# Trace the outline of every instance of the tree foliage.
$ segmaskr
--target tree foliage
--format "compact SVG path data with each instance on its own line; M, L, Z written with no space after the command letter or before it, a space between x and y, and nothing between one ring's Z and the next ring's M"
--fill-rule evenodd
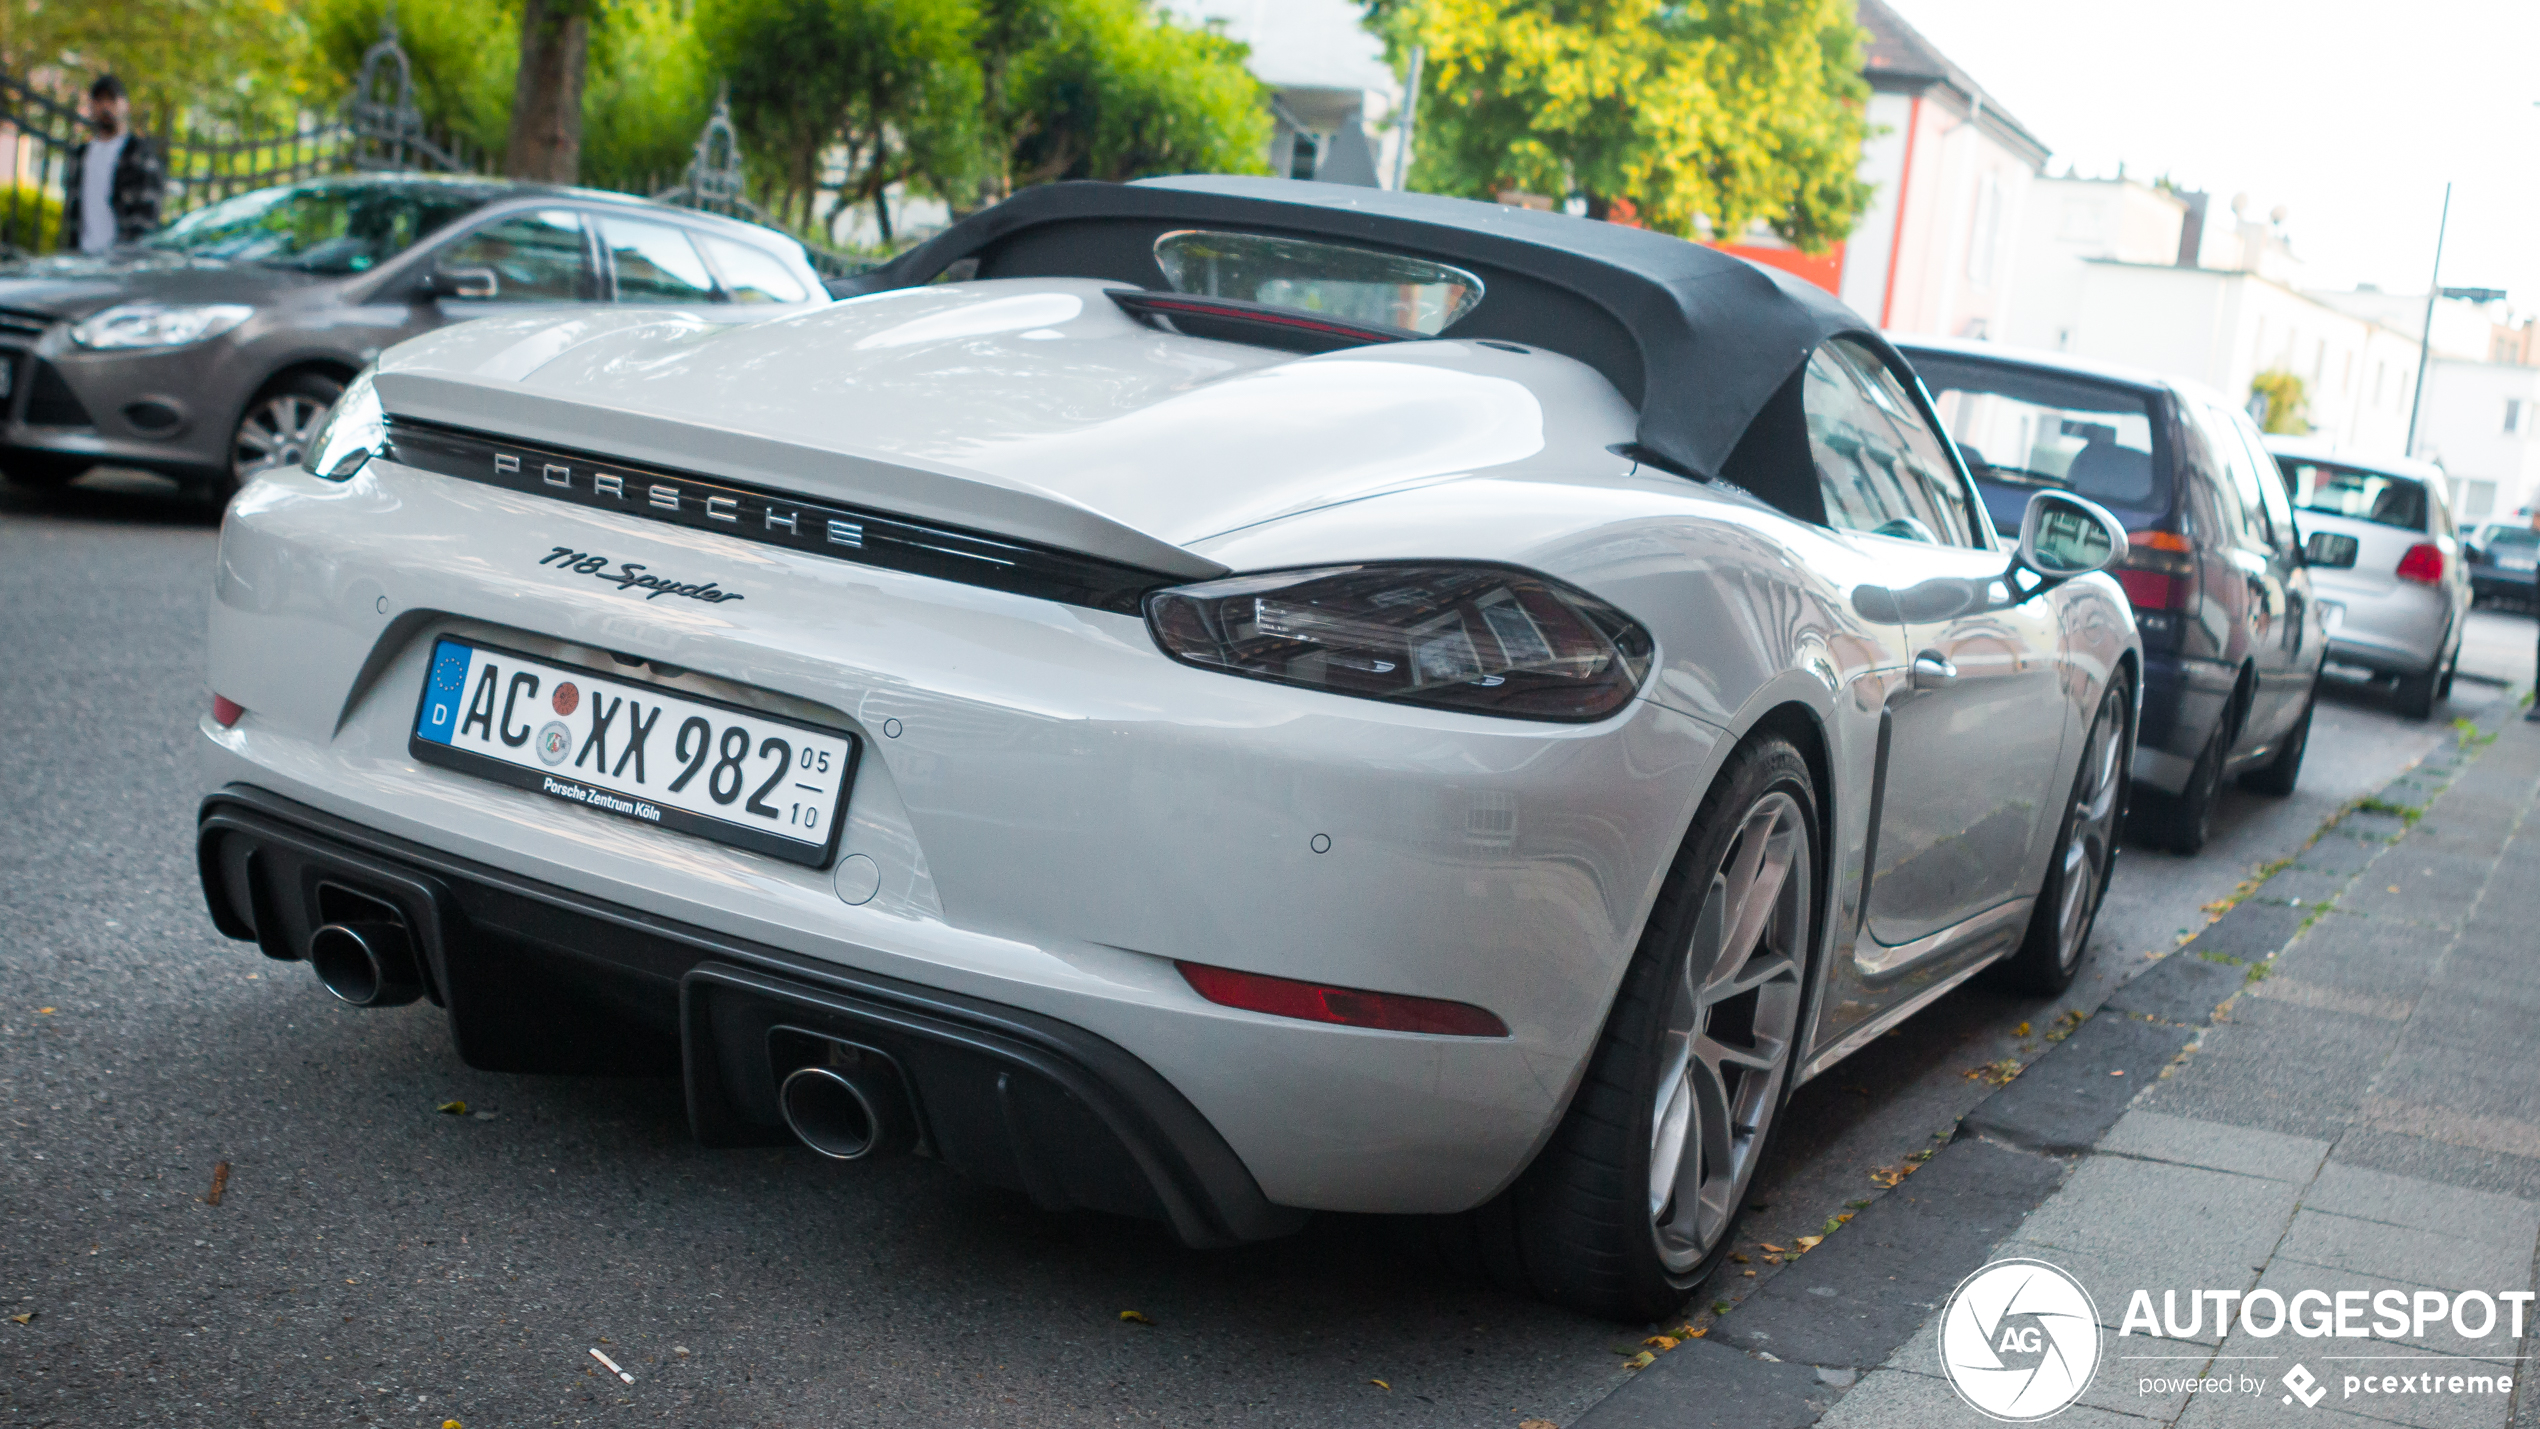
M1426 48L1413 187L1486 199L1509 189L1584 200L1592 216L1616 215L1623 204L1647 226L1689 236L1703 229L1732 238L1759 220L1801 248L1816 252L1847 235L1871 194L1856 172L1866 127L1860 32L1849 0L1369 0L1371 18L1399 59L1415 44Z
M2307 417L2307 389L2304 380L2289 370L2279 368L2257 374L2251 381L2251 396L2264 402L2260 425L2268 434L2306 435L2313 429Z
M1165 19L1147 0L698 0L697 28L712 70L730 77L734 117L754 161L796 222L825 227L844 208L871 201L886 237L891 230L882 192L903 182L965 210L994 201L1020 186L1062 178L1128 179L1165 172L1258 170L1269 127L1240 44Z
M98 73L118 73L132 94L138 122L153 128L177 109L214 121L272 121L288 117L301 99L302 67L309 40L299 7L288 0L0 0L0 64L16 75L58 76L63 91L80 90Z

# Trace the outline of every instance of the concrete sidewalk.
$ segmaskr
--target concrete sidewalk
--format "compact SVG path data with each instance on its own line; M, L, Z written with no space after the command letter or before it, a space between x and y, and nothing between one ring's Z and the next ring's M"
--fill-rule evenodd
M2519 1341L2499 1306L2494 1326L2411 1323L2393 1338L2308 1337L2206 1312L2187 1325L2191 1291L2281 1295L2396 1292L2414 1310L2424 1292L2533 1292L2540 1275L2540 850L2540 728L2507 715L2427 761L2346 817L1974 1114L1940 1156L1692 1343L1666 1355L1584 1421L1594 1429L1822 1424L1832 1429L1985 1425L1942 1376L1936 1314L1960 1278L1991 1260L2027 1256L2064 1269L2087 1289L2106 1331L2090 1389L2050 1422L2069 1426L2369 1423L2540 1427L2540 1386L2520 1387L2527 1347L2540 1341L2540 1307L2526 1307ZM2135 1291L2179 1296L2178 1323L2120 1336ZM2511 1391L2455 1392L2452 1376L2512 1377Z

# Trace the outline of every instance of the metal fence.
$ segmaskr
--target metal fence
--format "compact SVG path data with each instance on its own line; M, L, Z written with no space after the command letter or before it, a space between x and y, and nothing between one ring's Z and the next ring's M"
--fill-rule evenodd
M180 129L172 115L153 136L167 168L161 215L165 220L250 190L334 174L391 170L490 174L493 160L452 135L429 132L416 101L410 64L391 20L364 58L350 98L334 117L304 116L294 127L257 131ZM89 127L70 96L41 90L22 77L0 71L0 146L8 146L13 179L0 203L0 257L14 258L53 251L61 235L64 170L72 153L89 139ZM741 150L724 98L720 97L677 184L653 194L652 198L780 228L746 197ZM824 279L869 270L870 262L806 241L805 248Z
M166 166L161 212L166 219L250 190L332 174L365 170L487 171L487 159L452 136L429 134L414 98L411 70L391 23L366 54L351 97L335 117L304 116L292 127L261 130L180 128L171 114L152 137ZM43 91L20 76L0 72L0 126L4 126L13 170L5 201L0 201L0 252L13 257L52 251L61 234L64 171L71 155L89 140L89 127L70 96Z

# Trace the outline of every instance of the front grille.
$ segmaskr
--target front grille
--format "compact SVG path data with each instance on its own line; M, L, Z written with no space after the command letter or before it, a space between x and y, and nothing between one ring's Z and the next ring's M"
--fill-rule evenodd
M34 363L34 375L24 420L30 425L56 427L91 427L95 421L53 365L40 359Z
M387 456L396 462L451 477L836 559L1125 614L1139 614L1144 594L1178 579L1159 572L976 532L570 451L490 437L434 423L390 416Z
M44 314L12 309L0 308L0 333L19 336L40 336L49 330L54 320Z

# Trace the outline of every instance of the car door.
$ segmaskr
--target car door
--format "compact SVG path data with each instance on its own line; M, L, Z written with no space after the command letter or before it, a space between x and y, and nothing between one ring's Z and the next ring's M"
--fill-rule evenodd
M2031 891L2042 868L2037 851L2052 834L2040 822L2061 817L2055 794L2069 715L2060 687L2056 617L2044 597L2013 603L2004 581L2007 556L1994 546L1975 496L1905 382L1862 344L1837 340L1812 357L1803 385L1803 403L1829 524L1852 531L1886 575L1913 669L1888 700L1890 749L1877 829L1867 916L1875 941L1892 949L1928 939Z
M2289 505L2279 475L2246 415L2211 403L2191 403L2238 509L2235 528L2222 534L2221 553L2235 582L2248 593L2240 611L2247 653L2256 676L2247 716L2234 748L2245 751L2273 741L2289 727L2310 695L2318 660L2304 658L2317 634L2310 631L2309 582L2301 567Z
M489 220L458 237L435 258L437 270L482 285L490 278L490 287L466 297L445 296L438 301L443 320L454 321L516 309L519 305L588 303L601 300L602 290L582 216L569 207L516 211Z

